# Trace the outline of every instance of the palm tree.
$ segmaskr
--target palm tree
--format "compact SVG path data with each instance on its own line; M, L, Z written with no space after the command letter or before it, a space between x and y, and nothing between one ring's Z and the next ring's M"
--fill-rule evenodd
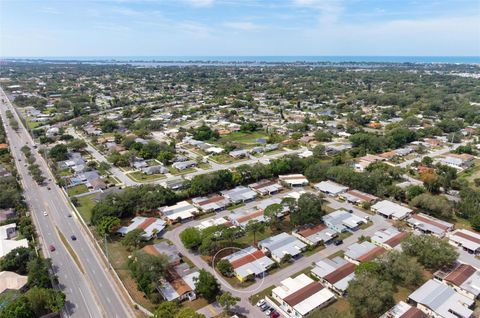
M257 246L256 245L256 234L259 233L264 233L265 229L265 224L256 220L251 220L247 223L246 230L248 232L253 233L253 240L254 238L253 245Z

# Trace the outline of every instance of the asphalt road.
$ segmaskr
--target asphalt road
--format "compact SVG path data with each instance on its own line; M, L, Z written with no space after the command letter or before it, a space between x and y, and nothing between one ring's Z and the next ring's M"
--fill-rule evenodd
M0 110L10 144L11 152L17 165L18 172L24 188L24 195L30 207L44 255L52 258L54 271L59 277L59 288L64 291L67 297L67 304L63 312L63 317L90 317L94 318L101 317L134 317L133 311L119 293L118 288L112 281L112 277L79 221L66 200L59 187L53 182L45 181L52 190L47 190L47 185L41 187L29 176L24 157L20 150L23 145L28 144L44 176L53 180L53 177L47 167L46 163L36 150L32 147L33 141L20 120L2 89L0 87L0 98L6 102L0 102ZM16 132L11 129L5 113L7 109L11 110L19 124L19 128ZM80 263L80 268L76 263L61 240L60 235L64 236L76 254ZM54 245L56 250L51 253L48 249L49 245ZM70 239L71 234L78 238L75 242ZM47 210L47 216L42 215Z

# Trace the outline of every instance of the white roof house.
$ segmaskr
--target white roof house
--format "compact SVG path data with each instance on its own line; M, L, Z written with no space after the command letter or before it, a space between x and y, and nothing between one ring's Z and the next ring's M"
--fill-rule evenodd
M309 183L307 179L304 175L300 174L292 174L288 175L279 175L279 180L284 183L290 187L305 186Z
M461 247L470 251L473 253L478 254L480 251L480 234L475 232L463 229L457 229L451 233L448 237L449 237L449 242L453 245Z
M11 223L1 226L0 227L0 240L6 240L11 239L15 237L17 233L16 230L16 223Z
M378 202L371 207L371 210L386 218L397 220L401 220L409 216L413 211L413 210L409 208L393 202L388 200L384 200L379 202Z
M167 301L182 300L188 299L192 300L196 299L195 289L196 289L194 280L199 277L199 272L195 271L186 275L182 277L178 277L171 281L162 281L157 289L161 294Z
M367 220L352 213L350 213L344 210L337 210L322 217L324 224L331 229L339 233L344 232L348 230L354 231L358 229L361 224L366 224Z
M364 241L361 243L355 243L347 247L344 255L345 259L357 265L363 262L372 260L377 256L383 253L385 249L374 244L368 241Z
M315 281L306 275L302 274L294 278L289 277L281 282L281 286L277 287L272 290L272 297L280 303L280 306L285 312L290 313L290 317L304 317L314 310L325 306L336 300L336 296L319 282Z
M258 246L265 252L269 252L274 260L278 261L279 263L286 254L290 254L294 258L300 255L307 245L298 239L291 235L284 232L269 238L263 240L258 243Z
M401 301L384 314L385 315L380 316L380 318L427 318L428 316L420 310L402 301Z
M186 201L182 201L172 206L166 206L159 209L160 212L166 217L169 222L175 222L179 219L183 221L191 219L195 216L194 215L198 213L198 209L191 204Z
M232 202L236 204L244 202L248 202L253 200L257 197L257 193L254 191L246 187L242 186L237 186L236 188L229 190L227 190L221 191L221 194Z
M26 239L16 240L0 239L0 258L4 257L6 255L14 249L19 247L23 247L28 248L28 240Z
M131 220L132 223L128 226L121 227L117 232L122 235L124 235L136 229L141 229L145 232L142 236L148 240L155 236L159 236L165 228L166 224L164 220L158 218L137 216Z
M216 212L224 210L230 203L229 199L223 196L217 195L212 195L214 196L206 197L199 197L192 199L192 201L193 205L201 209L202 211L207 212L215 211Z
M320 282L329 288L341 295L345 293L348 287L349 282L355 277L355 265L338 256L330 260L327 258L315 263L315 266L312 270L312 274L320 279Z
M255 277L263 275L275 262L269 258L261 251L255 248L250 246L223 258L224 259L229 261L232 266L234 270L235 275L240 281L244 281L250 277Z
M216 226L223 225L229 223L225 218L221 217L219 218L215 218L202 221L202 222L195 226L196 229L202 230L212 226Z
M457 292L475 301L480 295L480 271L474 267L468 264L457 263L453 269L448 271L441 270L437 271L434 275L435 278L450 286Z
M417 304L417 308L435 317L452 318L468 318L473 317L473 311L469 307L473 306L475 301L458 293L452 288L436 280L430 279L424 284L411 294L409 296L409 300Z
M14 272L8 271L3 271L1 272L0 273L0 295L7 290L17 290L17 291L21 289L27 284L28 278L27 276L20 275Z
M454 224L440 220L431 216L421 213L412 215L407 221L407 224L416 230L424 234L431 234L437 236L441 238L445 236L446 233L453 230Z
M268 180L263 180L249 185L249 188L255 191L261 195L271 195L276 193L280 191L283 187L283 186L278 183L274 181Z
M338 236L337 232L329 228L322 224L317 225L308 227L296 230L292 232L292 235L298 238L302 241L309 245L315 246L322 243L326 243L331 242L334 238Z
M235 213L229 216L230 219L234 225L239 226L243 228L247 226L248 222L252 221L265 222L266 218L264 214L264 210L260 209L256 210L250 210L248 211Z
M401 241L409 234L406 232L402 232L398 230L394 227L388 227L390 228L380 230L374 233L374 234L371 238L371 242L377 245L386 249L399 249Z
M347 187L331 181L323 181L321 182L314 185L314 186L317 190L330 196L334 197L346 192L349 188Z

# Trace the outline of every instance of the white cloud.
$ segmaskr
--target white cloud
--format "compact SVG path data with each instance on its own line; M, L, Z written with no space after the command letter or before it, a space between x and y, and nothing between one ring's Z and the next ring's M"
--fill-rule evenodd
M214 1L215 0L182 0L185 2L195 7L208 7L213 5Z
M228 22L224 23L224 26L234 29L244 31L248 31L255 30L261 28L261 26L251 22L245 22L240 21L236 22Z
M344 10L343 4L341 0L293 0L293 5L301 7L306 7L311 8L319 12L319 18L320 22L324 24L328 24L335 23Z

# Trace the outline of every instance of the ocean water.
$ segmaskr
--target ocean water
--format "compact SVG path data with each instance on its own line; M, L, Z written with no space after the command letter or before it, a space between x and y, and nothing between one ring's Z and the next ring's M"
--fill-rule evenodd
M217 62L224 63L240 63L244 62L251 63L344 63L352 62L355 63L438 63L461 64L480 64L480 56L60 56L58 57L9 57L4 59L25 60L64 61L95 62L118 62L122 63L129 62L200 62L213 63Z

